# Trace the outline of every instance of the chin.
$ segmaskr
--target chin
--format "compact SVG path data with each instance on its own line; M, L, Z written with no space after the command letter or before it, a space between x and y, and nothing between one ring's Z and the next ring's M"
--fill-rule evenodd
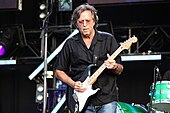
M89 34L83 34L84 37L89 37L91 35Z
M83 32L82 34L85 36L89 36L91 34L88 32Z

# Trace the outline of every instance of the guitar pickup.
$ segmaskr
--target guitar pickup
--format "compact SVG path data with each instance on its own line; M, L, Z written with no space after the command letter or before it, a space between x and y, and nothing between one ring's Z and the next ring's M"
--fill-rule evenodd
M76 94L75 93L72 95L75 101L77 102L78 100L78 98Z

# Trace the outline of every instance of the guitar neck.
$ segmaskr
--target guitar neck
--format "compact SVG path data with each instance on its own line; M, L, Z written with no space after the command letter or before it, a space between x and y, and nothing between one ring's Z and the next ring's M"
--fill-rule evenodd
M92 77L91 75L87 82L90 86L91 85L96 81L98 77L103 71L106 67L104 64L104 63L93 73ZM123 50L123 47L120 46L107 60L115 59L118 54Z

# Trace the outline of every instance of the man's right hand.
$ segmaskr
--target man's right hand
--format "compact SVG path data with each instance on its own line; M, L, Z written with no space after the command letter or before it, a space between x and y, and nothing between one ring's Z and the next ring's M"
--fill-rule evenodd
M74 87L72 87L76 90L74 91L81 92L85 92L83 91L87 90L87 86L82 83L83 82L77 81L74 83Z

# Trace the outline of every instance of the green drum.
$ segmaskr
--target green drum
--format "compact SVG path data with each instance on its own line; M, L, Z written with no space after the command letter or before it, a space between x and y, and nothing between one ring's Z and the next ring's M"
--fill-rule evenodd
M136 105L132 105L127 103L122 102L118 102L117 113L147 113L147 109L146 111L145 107L142 106L137 104Z
M155 87L154 93L152 101L152 108L156 110L168 112L170 112L170 81L157 81ZM152 84L152 92L154 87Z

